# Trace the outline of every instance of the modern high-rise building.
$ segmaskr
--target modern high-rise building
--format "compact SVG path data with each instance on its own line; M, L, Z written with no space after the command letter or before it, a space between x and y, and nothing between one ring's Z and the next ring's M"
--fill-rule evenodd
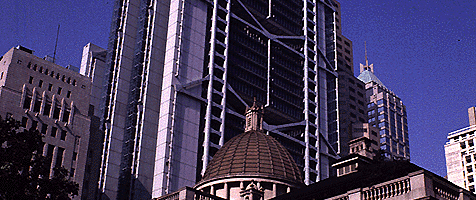
M200 180L211 158L227 140L243 132L245 108L252 104L254 98L265 107L264 130L286 147L302 172L306 185L329 177L329 159L338 159L338 154L329 141L329 136L339 133L337 81L337 35L336 8L330 0L286 0L266 1L244 0L229 1L225 0L174 0L170 1L136 0L116 0L106 62L105 93L96 95L103 100L100 104L103 122L104 136L103 152L99 178L99 189L105 199L140 199L160 196L186 186L191 186Z
M360 126L367 121L366 115L365 84L354 76L352 41L351 41L342 34L341 17L341 8L340 3L334 0L333 2L336 9L336 38L338 85L338 105L339 131L334 132L329 134L329 142L341 157L347 156L349 153L349 147L348 143L352 140L353 131L353 127L360 123Z
M48 156L50 164L50 176L54 175L52 168L61 166L70 171L71 180L79 184L79 195L73 199L81 199L85 188L85 184L92 176L86 166L90 161L88 155L88 147L90 143L90 127L91 115L89 107L89 98L91 82L88 78L47 60L33 55L33 51L21 46L9 50L6 54L0 57L0 117L11 117L21 122L22 127L29 129L36 129L44 136L43 140L44 144L43 155Z
M367 107L368 123L371 125L379 128L380 140L380 149L384 151L387 157L396 157L410 159L407 118L406 108L402 101L395 93L390 90L375 76L373 64L369 65L366 55L365 59L366 65L360 64L360 70L361 74L358 77L361 81L365 83L367 103Z
M476 160L475 145L476 134L475 136L476 126L476 120L475 107L470 107L468 110L469 126L452 132L448 133L448 141L445 145L445 152L447 172L448 180L461 187L470 190L471 192L475 192L475 180L476 174L475 175L476 167L475 169Z
M103 151L103 146L102 146L104 138L103 133L101 130L101 125L102 117L100 109L101 105L101 99L99 94L102 94L106 67L105 62L107 51L93 44L89 43L83 49L83 53L81 62L80 73L85 76L90 78L92 83L91 88L91 93L89 109L91 123L89 131L90 133L90 140L88 154L88 159L85 168L88 172L88 179L84 181L83 186L82 199L95 199L98 194L97 185L99 178L99 173L101 165L101 159Z

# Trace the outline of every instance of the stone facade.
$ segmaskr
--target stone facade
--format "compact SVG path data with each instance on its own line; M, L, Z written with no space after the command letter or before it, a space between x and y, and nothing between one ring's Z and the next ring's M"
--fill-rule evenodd
M35 128L43 134L45 143L43 155L52 156L51 169L56 166L62 166L70 171L71 178L80 185L79 195L75 197L80 200L83 188L83 182L89 175L89 171L85 169L87 158L89 139L90 116L89 109L89 96L91 88L91 80L75 72L33 55L31 50L20 46L10 49L0 60L0 117L12 117L21 122L24 128Z
M459 186L467 189L471 191L471 192L475 192L475 188L476 184L474 179L476 178L475 170L476 158L475 147L476 137L475 133L476 129L475 107L470 107L468 110L468 114L470 126L448 133L448 142L444 145L445 151L446 163L448 180L454 183Z

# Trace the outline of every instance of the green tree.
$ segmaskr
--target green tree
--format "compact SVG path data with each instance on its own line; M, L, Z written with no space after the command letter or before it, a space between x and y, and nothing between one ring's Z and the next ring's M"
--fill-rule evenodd
M10 118L4 119L0 117L0 199L70 199L70 196L78 195L78 184L69 179L69 171L61 167L53 169L53 178L49 178L51 158L42 155L43 144L42 137L38 130L27 130L20 127L20 122Z

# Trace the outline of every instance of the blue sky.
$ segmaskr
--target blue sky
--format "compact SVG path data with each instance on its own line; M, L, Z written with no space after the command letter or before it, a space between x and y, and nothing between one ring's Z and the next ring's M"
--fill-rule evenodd
M354 66L357 77L359 63L364 63L364 41L367 41L368 58L375 68L375 73L384 84L401 98L407 107L410 141L411 161L442 176L446 175L444 152L444 146L448 132L468 126L467 108L476 105L475 65L476 61L476 22L476 3L469 0L452 1L406 0L393 1L385 0L352 1L348 0L341 0L342 12L342 26L343 34L354 42ZM53 55L57 26L61 24L57 52L57 64L64 66L70 64L79 67L83 46L90 42L106 48L112 13L113 0L64 1L58 0L0 0L3 9L0 9L0 55L15 46L20 45L33 49L36 56Z

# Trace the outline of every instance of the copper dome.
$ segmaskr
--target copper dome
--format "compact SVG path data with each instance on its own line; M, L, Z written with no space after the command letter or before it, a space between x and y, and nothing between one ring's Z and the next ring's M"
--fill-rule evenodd
M207 167L204 176L200 182L205 182L222 178L231 177L244 176L267 177L293 183L302 183L300 171L288 151L276 140L272 137L261 132L252 130L236 136L224 144L217 152Z

